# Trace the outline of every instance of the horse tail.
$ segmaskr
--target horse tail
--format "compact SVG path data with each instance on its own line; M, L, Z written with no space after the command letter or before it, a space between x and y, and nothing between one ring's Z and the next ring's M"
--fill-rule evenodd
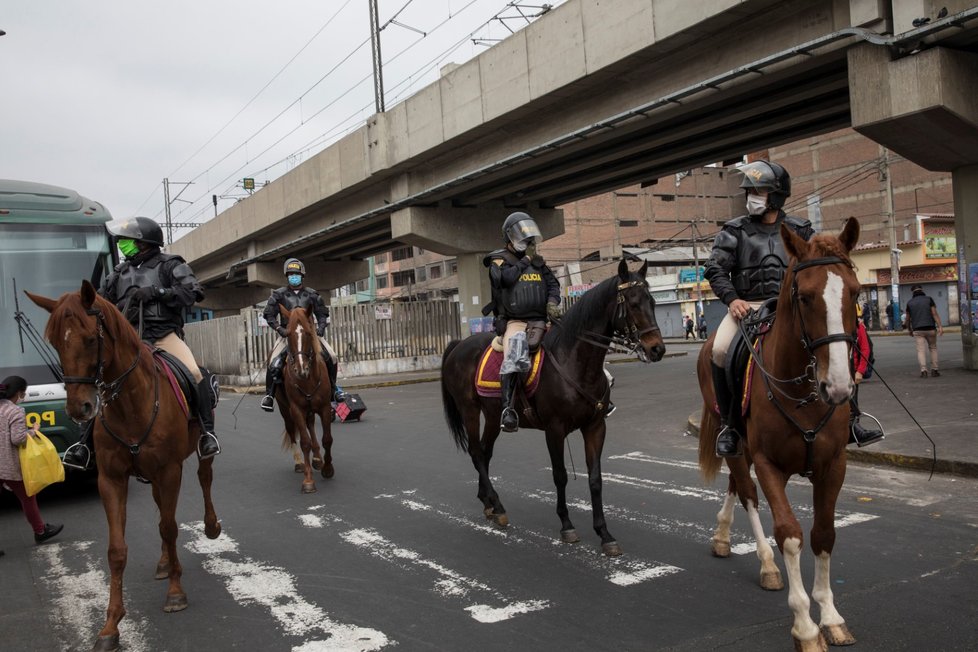
M712 376L710 356L712 355L712 344L713 336L701 349L698 360L697 367L698 378L704 401L701 415L699 433L698 462L702 476L707 483L713 482L720 469L723 459L716 456L716 440L719 424L718 416L713 409L714 398L712 386Z
M464 426L462 415L448 387L445 371L445 361L460 342L460 340L451 340L447 346L443 354L441 380L441 386L445 419L455 441L457 448L468 453L468 438Z
M290 433L287 429L283 429L282 450L289 450L296 444L295 439L292 433Z

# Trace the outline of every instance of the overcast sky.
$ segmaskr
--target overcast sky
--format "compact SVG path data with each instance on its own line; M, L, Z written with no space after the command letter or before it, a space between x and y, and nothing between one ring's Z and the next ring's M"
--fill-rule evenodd
M214 216L211 195L217 193L222 211L243 195L240 179L273 180L363 122L374 110L368 0L171 0L163 4L129 0L4 0L0 21L0 120L0 178L35 181L68 187L104 204L115 217L146 215L162 221L164 212L162 179L170 178L172 198L184 187L175 183L193 181L172 205L173 221L198 222ZM500 39L526 24L505 0L378 0L381 25L397 15L381 34L386 105L392 106L435 79L441 64L466 61L486 49L471 39ZM530 15L544 2L518 0Z

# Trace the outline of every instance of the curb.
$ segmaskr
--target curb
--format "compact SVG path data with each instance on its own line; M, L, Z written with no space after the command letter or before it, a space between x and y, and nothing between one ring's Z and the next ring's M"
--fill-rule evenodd
M894 467L926 472L949 474L972 478L978 478L978 463L953 460L939 459L935 460L927 457L876 451L871 451L847 447L847 460L860 463ZM688 416L686 428L686 433L698 438L700 430L699 411Z

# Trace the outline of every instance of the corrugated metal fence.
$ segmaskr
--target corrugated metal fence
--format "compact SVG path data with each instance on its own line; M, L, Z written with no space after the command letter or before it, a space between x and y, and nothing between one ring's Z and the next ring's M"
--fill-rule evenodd
M341 362L354 362L393 358L408 358L441 353L450 340L460 338L459 307L457 303L445 301L330 306L331 324L325 335ZM187 324L185 330L187 343L200 364L209 368L213 373L228 375L250 375L265 368L267 358L279 336L266 326L260 309L242 309L240 315Z

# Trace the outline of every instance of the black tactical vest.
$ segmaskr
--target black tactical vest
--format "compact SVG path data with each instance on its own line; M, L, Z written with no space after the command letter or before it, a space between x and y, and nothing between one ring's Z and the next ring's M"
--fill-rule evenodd
M737 266L731 272L731 281L739 297L747 301L758 301L778 296L787 267L789 258L784 248L780 233L780 221L771 225L763 224L756 220L744 219L740 229L736 255ZM796 231L802 226L801 221L786 216L785 223Z
M127 263L121 264L117 269L117 279L115 285L116 297L121 301L132 288L139 288L155 286L161 288L169 288L169 283L162 279L160 274L162 265L165 261L178 257L165 254L159 254L148 259L137 267ZM174 330L181 328L183 324L183 318L182 311L167 305L161 301L153 301L143 304L143 319L147 326L152 324L167 325L172 326Z

